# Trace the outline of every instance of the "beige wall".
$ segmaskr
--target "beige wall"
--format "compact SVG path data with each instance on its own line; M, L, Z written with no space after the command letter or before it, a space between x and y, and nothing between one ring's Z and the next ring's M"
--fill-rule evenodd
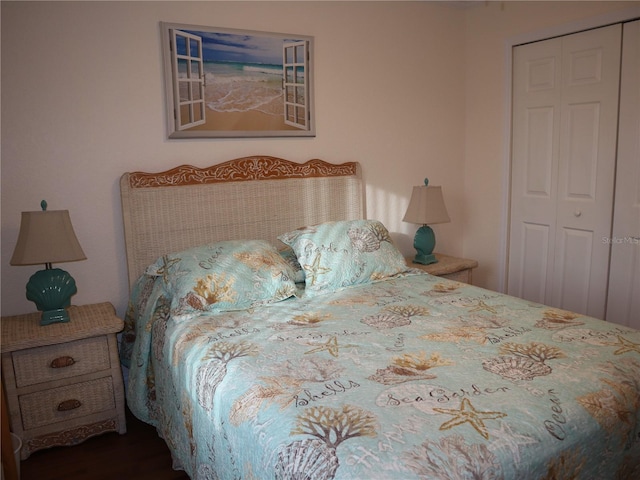
M490 3L463 9L436 2L140 2L1 2L2 13L1 302L2 315L32 311L35 306L24 298L24 285L37 267L10 267L9 261L18 234L20 211L37 209L41 199L47 199L51 209L68 209L88 260L60 265L75 277L79 290L72 302L79 304L111 300L122 315L128 292L118 185L119 176L126 170L159 171L184 162L202 166L255 153L273 155L301 162L313 157L335 162L361 161L367 185L368 216L385 222L403 253L411 253L415 226L401 222L412 186L420 184L425 176L443 187L452 223L435 227L440 252L479 258L481 266L476 277L484 287L495 288L499 285L501 221L504 202L505 86L505 42L513 36L600 15L630 5L592 2L564 4L552 17L544 4ZM307 138L166 140L159 21L310 35L315 37L315 89L317 137Z

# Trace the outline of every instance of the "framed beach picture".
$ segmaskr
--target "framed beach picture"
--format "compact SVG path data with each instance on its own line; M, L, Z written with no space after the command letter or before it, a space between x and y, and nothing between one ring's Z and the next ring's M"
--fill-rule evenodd
M169 138L303 136L315 136L313 96L313 70L312 66L313 38L308 36L227 29L161 22L168 133Z

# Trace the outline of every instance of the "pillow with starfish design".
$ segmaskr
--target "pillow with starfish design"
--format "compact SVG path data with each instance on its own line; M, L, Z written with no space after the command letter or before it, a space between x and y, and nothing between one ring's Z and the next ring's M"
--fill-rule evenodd
M408 271L404 258L393 243L388 231L381 222L374 220L354 220L350 221L327 222L322 224L306 227L278 236L281 241L292 248L305 274L305 296L313 296L330 292L357 284L369 283L396 275Z

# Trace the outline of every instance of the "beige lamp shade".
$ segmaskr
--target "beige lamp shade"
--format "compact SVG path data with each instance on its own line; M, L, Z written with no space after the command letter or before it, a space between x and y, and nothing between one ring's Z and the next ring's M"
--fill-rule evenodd
M48 211L42 211L22 212L20 230L16 246L10 262L11 265L29 265L59 263L77 261L87 259L74 232L68 210Z
M426 225L450 222L444 201L441 186L434 186L423 185L413 187L411 199L403 220L405 222L417 224Z

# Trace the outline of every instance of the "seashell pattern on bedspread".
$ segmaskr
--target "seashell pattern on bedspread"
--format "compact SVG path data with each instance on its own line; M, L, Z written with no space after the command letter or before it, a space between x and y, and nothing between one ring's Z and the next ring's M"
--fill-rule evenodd
M252 310L201 314L177 320L169 315L171 299L165 298L156 278L142 276L133 290L121 347L123 362L130 366L127 397L129 407L138 418L155 426L172 451L175 466L185 470L192 479L467 479L640 479L640 331L533 303L483 289L412 271L387 279L308 298L303 295Z

